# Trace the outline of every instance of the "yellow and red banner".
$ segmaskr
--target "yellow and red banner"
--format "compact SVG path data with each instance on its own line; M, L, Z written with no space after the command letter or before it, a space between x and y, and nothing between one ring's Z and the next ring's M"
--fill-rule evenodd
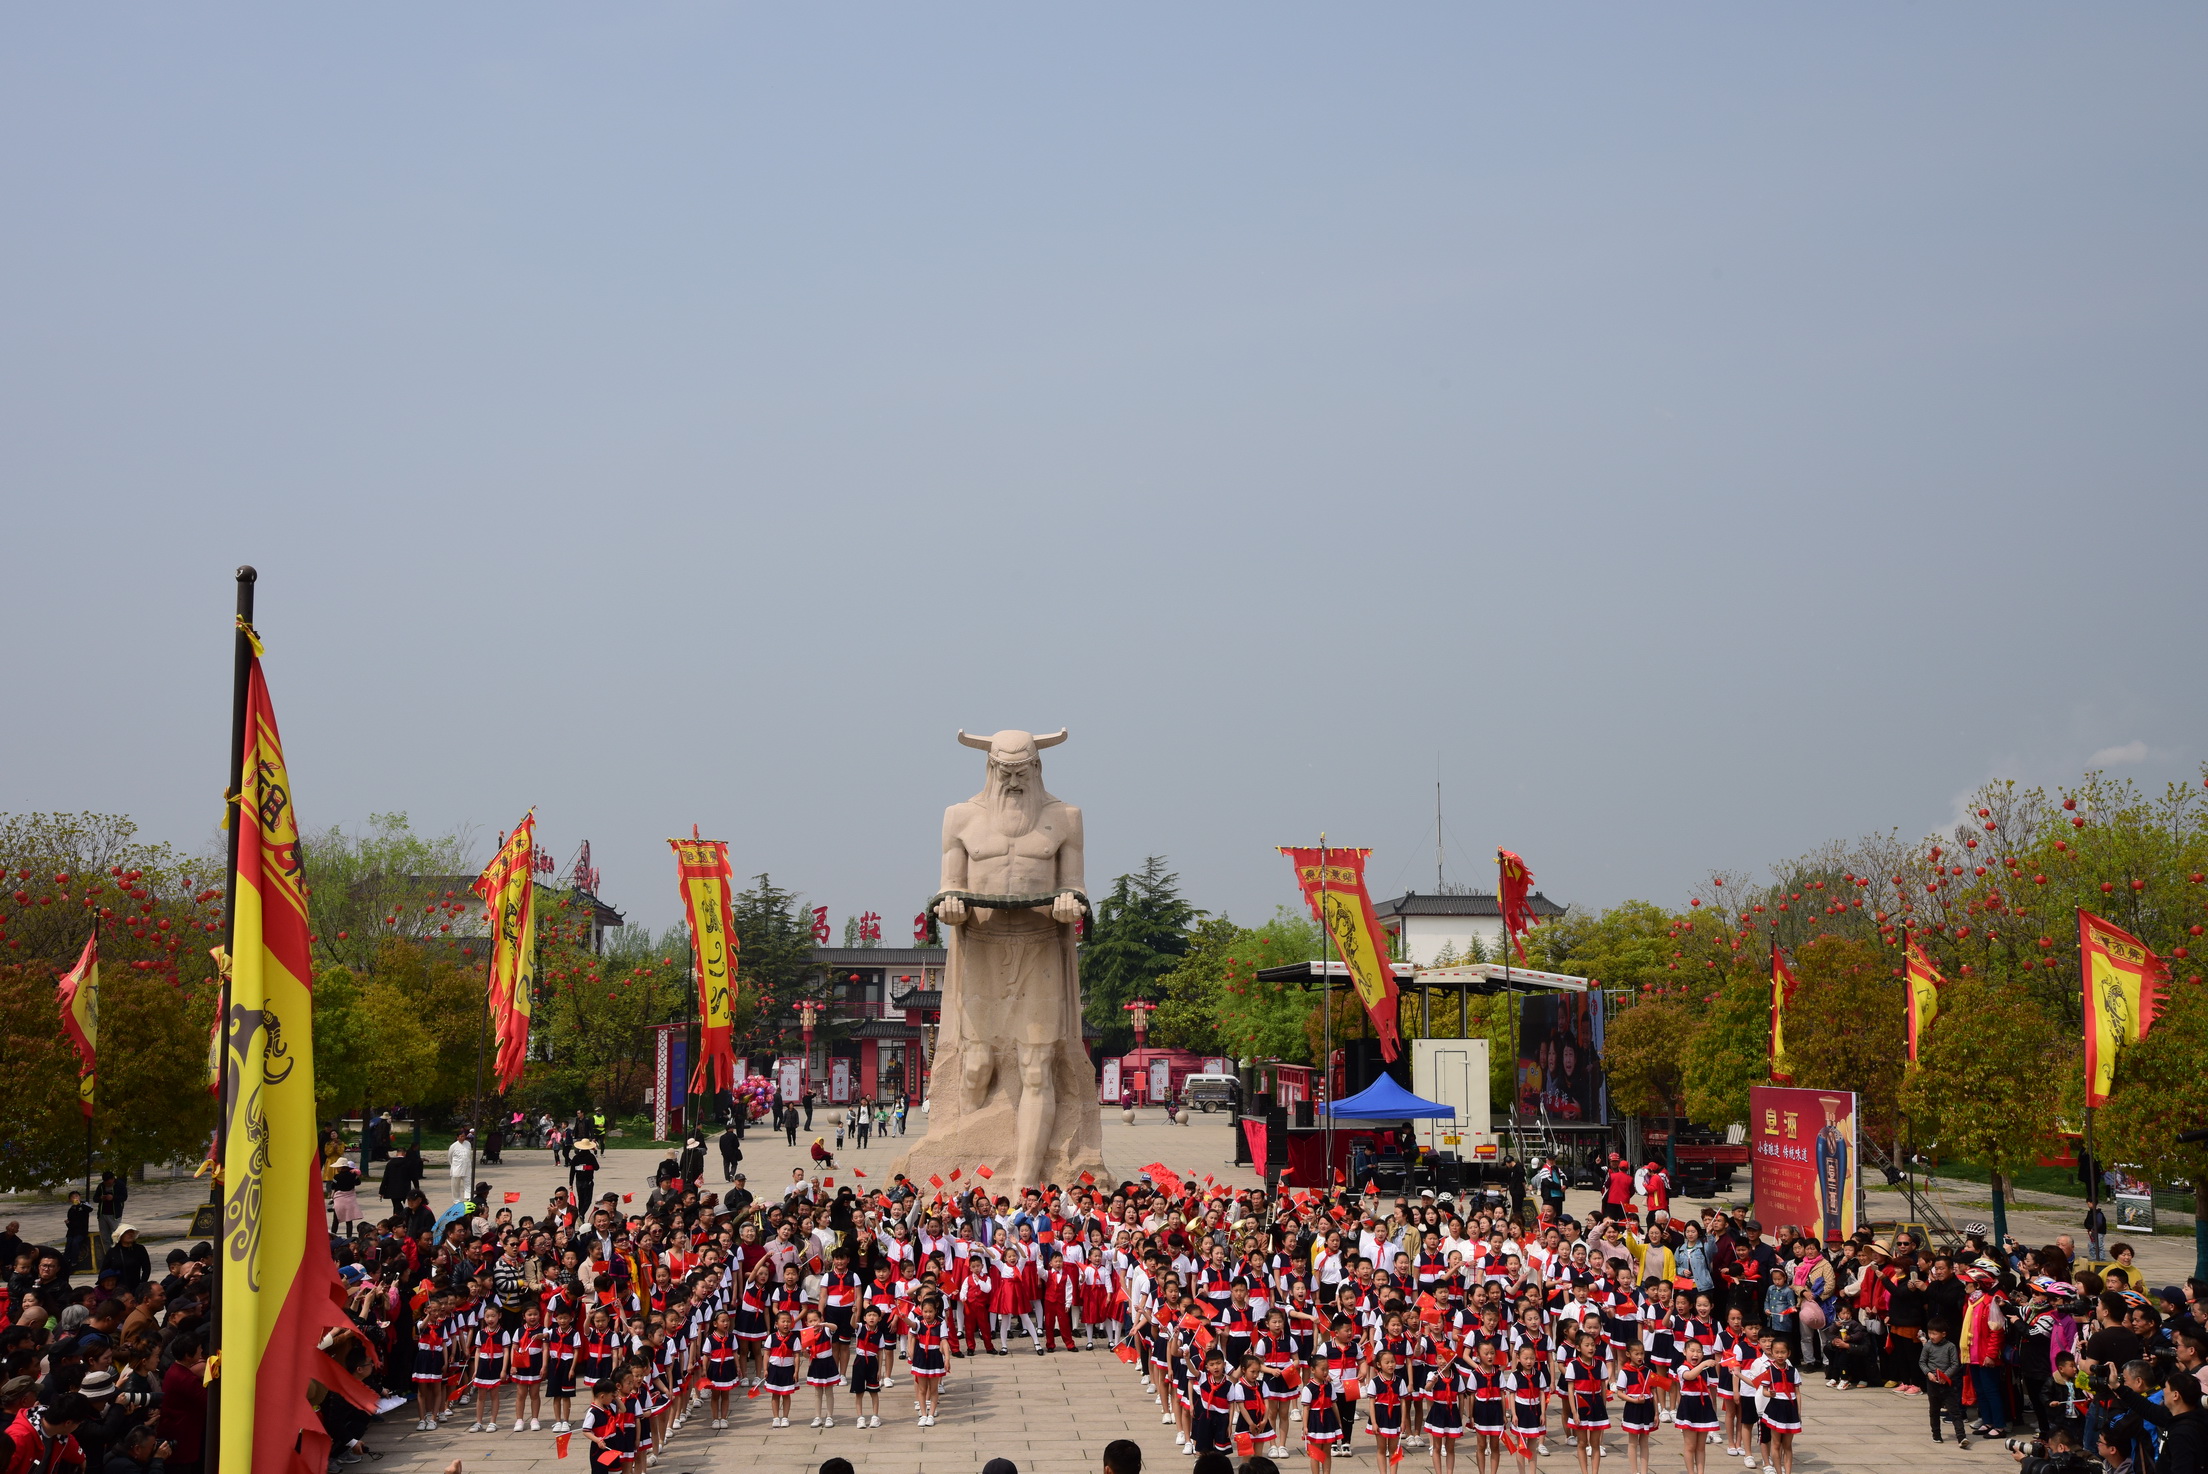
M1774 947L1771 957L1769 1065L1769 1079L1776 1084L1790 1084L1793 1078L1787 1070L1784 1036L1784 1011L1797 989L1798 983L1787 964Z
M732 876L726 842L669 839L678 861L681 891L693 941L693 965L699 991L700 1053L690 1090L710 1093L729 1088L734 1084L733 1026L738 940L733 933L730 884Z
M485 902L491 945L488 981L489 1002L497 1038L497 1078L501 1092L518 1083L526 1066L536 959L533 875L535 854L533 809L507 838L472 888Z
M1377 920L1365 885L1364 864L1370 849L1276 847L1293 861L1301 890L1314 916L1331 936L1379 1038L1384 1059L1391 1062L1398 1056L1397 990L1385 935Z
M1939 1011L1938 991L1947 982L1923 951L1920 943L1905 934L1904 965L1907 1017L1907 1056L1910 1063L1918 1062L1921 1034L1932 1025Z
M2079 922L2086 1066L2086 1106L2096 1107L2104 1103L2112 1089L2118 1052L2123 1045L2138 1043L2149 1030L2160 1009L2160 985L2167 973L2162 959L2131 934L2080 908Z
M1510 851L1498 849L1499 885L1499 904L1507 936L1521 963L1527 961L1521 938L1536 922L1530 911L1530 894L1534 876L1522 858Z
M239 798L232 961L224 1024L222 1220L217 1253L220 1259L219 1465L223 1470L318 1474L326 1467L329 1438L307 1395L310 1377L353 1397L358 1384L317 1348L326 1332L349 1324L330 1251L322 1201L314 1086L309 928L291 786L258 656L250 664Z
M93 1116L96 1087L99 995L98 938L96 928L88 940L76 964L59 978L57 993L63 1030L80 1056L80 1109L87 1120Z

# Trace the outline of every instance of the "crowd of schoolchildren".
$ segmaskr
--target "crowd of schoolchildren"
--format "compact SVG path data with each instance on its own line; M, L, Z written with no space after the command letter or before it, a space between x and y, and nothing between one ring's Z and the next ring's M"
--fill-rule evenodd
M1988 1438L2035 1421L2055 1464L2080 1448L2120 1474L2193 1474L2208 1443L2199 1378L2208 1362L2195 1285L2146 1295L2123 1244L2098 1271L2077 1266L2067 1241L2031 1250L1974 1232L1965 1248L1941 1253L1906 1236L1828 1244L1709 1208L1696 1218L1615 1200L1582 1223L1545 1198L1538 1210L1378 1193L1235 1190L1187 1180L1156 1163L1113 1191L1089 1182L1000 1194L984 1177L837 1186L800 1169L779 1199L754 1198L740 1176L720 1195L668 1165L639 1206L616 1192L578 1202L563 1188L533 1217L499 1206L487 1185L434 1222L417 1209L335 1242L355 1330L331 1349L423 1430L551 1434L606 1474L654 1464L684 1428L878 1427L902 1375L919 1426L934 1424L957 1360L1023 1352L1116 1354L1189 1456L1304 1457L1314 1474L1370 1448L1384 1467L1422 1450L1438 1474L1452 1474L1463 1444L1482 1474L1568 1456L1581 1474L1622 1453L1622 1474L1649 1471L1667 1444L1691 1474L1705 1474L1716 1451L1770 1474L1792 1471L1805 1375L1837 1390L1886 1388L1925 1400L1933 1437ZM193 1474L205 1282L181 1254L162 1283L70 1285L62 1252L30 1246L8 1290L6 1470L81 1466L108 1474ZM362 1457L377 1416L334 1396L321 1403L334 1468Z

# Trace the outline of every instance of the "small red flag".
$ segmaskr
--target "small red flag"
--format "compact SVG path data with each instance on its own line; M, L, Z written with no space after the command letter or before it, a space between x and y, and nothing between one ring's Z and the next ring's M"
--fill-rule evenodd
M556 1438L556 1445L557 1457L563 1459L569 1456L570 1446L573 1435L572 1433L561 1433Z
M988 1165L984 1164L976 1167L977 1174L986 1179L993 1178L993 1171Z
M763 1394L764 1388L760 1385L753 1385L747 1392L747 1398L756 1398Z
M1208 1185L1212 1185L1214 1182L1214 1177L1210 1174L1206 1174L1203 1180Z
M1079 1181L1085 1185L1094 1185L1096 1180L1093 1173L1085 1171L1080 1174Z
M945 1186L944 1179L939 1175L931 1174L929 1181L935 1188L940 1189Z
M833 1177L823 1178L823 1187L828 1188L833 1188Z
M864 1179L866 1175L862 1170L854 1169L854 1176L860 1179Z
M521 1199L521 1194L517 1191L508 1191L503 1194L503 1199L505 1203L511 1204L518 1203Z
M623 1193L621 1200L624 1204L633 1201L633 1193Z
M962 1169L957 1168L953 1168L949 1175L951 1181L955 1181L959 1180L962 1174Z

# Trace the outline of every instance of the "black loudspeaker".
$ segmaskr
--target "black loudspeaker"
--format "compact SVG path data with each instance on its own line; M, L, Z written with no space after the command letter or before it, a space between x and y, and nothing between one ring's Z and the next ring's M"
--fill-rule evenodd
M1266 1142L1266 1168L1271 1169L1285 1168L1288 1164L1288 1143L1287 1134L1288 1112L1285 1107L1273 1105L1269 1103L1265 1115L1267 1125Z
M1308 1099L1299 1099L1294 1104L1294 1124L1296 1128L1307 1129L1313 1128L1316 1123L1314 1102Z
M1385 1062L1379 1041L1368 1039L1346 1041L1340 1047L1344 1056L1345 1098L1363 1092L1385 1074L1407 1089L1410 1085L1409 1053L1406 1048L1393 1063Z

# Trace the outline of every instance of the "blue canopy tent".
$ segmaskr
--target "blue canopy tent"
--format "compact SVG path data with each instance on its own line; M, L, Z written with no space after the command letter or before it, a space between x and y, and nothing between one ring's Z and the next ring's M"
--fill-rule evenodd
M1453 1106L1424 1099L1413 1094L1389 1076L1381 1075L1371 1086L1359 1093L1332 1104L1328 1113L1337 1118L1397 1121L1428 1118L1455 1118L1456 1112Z

